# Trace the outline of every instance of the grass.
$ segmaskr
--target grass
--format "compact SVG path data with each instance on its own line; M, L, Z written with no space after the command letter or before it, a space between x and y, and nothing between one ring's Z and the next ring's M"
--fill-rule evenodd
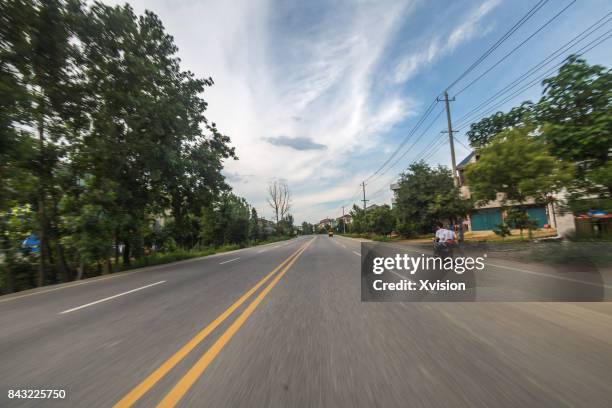
M179 249L175 251L166 253L161 252L155 253L133 261L128 268L123 268L122 270L134 269L149 266L165 264L193 258L203 257L235 250L243 248L258 246L287 240L293 237L287 236L275 236L262 241L245 245L234 244L217 247L210 247L199 250L191 250Z
M610 244L605 242L566 242L564 243L548 243L545 245L535 245L528 255L529 259L538 262L543 262L548 264L572 266L575 265L583 267L587 266L612 268L612 251L610 251Z
M382 242L388 242L397 241L401 239L400 237L392 237L371 233L347 233L345 234L337 234L339 235L348 237L352 238L365 239Z

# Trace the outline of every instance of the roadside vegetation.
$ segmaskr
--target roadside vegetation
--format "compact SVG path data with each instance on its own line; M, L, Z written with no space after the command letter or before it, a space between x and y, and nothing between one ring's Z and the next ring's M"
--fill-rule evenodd
M526 101L504 113L498 112L471 124L467 136L478 157L478 161L467 165L464 174L471 193L469 199L463 198L458 188L454 186L450 169L442 166L432 167L422 161L410 165L400 177L393 208L383 205L365 210L355 205L351 211L352 223L345 226L340 222L335 227L336 233L345 231L360 237L373 236L414 238L433 232L436 222L457 223L479 205L495 199L502 193L506 218L495 230L501 240L516 240L534 236L535 224L522 206L530 200L538 204L554 203L558 208L579 215L594 209L612 213L612 83L612 71L602 66L589 64L578 56L570 56L560 68L557 74L542 81L542 97L536 102ZM558 201L553 193L565 192L566 199Z
M213 78L198 78L181 67L176 45L155 13L136 15L129 5L113 6L76 0L24 1L0 1L0 294L148 265L168 262L293 236L293 221L285 206L279 222L270 224L258 216L256 209L232 192L222 173L224 161L237 159L229 139L207 115L206 90L214 84Z

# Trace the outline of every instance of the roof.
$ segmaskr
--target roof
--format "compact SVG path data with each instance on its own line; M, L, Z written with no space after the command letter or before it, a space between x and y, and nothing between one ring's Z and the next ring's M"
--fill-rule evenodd
M466 166L471 160L474 157L475 153L473 150L469 155L464 158L456 167L458 168L462 168Z

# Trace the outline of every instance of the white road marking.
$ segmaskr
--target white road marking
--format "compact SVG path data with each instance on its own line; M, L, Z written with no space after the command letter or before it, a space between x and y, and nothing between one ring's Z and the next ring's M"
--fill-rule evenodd
M355 251L352 251L352 253L360 257L361 257L361 254Z
M598 287L603 287L608 289L612 289L612 285L608 285L603 283L599 283L589 282L571 278L544 273L527 270L519 268L490 263L491 262L486 262L484 266L489 265L496 267L515 271L533 275L543 277L556 279L568 281L576 283Z
M411 280L409 278L405 276L400 274L394 270L390 270L388 271L392 273L401 279Z
M147 288L167 282L165 280L161 281L147 285L121 293L105 298L73 308L61 312L58 314L64 314L72 312L87 307L103 302L138 291Z
M220 265L235 261L240 259L240 257L236 257L238 258L235 258L218 263L220 264Z

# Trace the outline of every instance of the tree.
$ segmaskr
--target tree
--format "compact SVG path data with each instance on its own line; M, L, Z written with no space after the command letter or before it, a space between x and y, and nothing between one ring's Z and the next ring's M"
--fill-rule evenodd
M260 238L261 233L259 223L259 219L258 214L255 207L252 207L251 210L249 222L249 239L254 242L258 241Z
M283 217L283 219L277 224L277 228L280 234L288 236L289 235L293 235L294 229L294 219L292 215L288 214Z
M397 231L405 236L409 236L431 232L436 223L442 221L455 221L464 216L471 207L471 201L461 198L458 188L454 186L451 172L448 168L441 166L433 168L422 161L412 164L400 177L399 188L395 193L396 203L395 208L397 219Z
M217 246L231 244L242 244L246 243L249 237L250 213L248 205L244 199L230 192L223 194L218 201L204 211L201 222L202 224L201 238L204 245L208 245Z
M506 218L506 222L510 227L515 228L520 230L521 239L523 236L523 230L528 229L530 238L533 230L537 228L537 221L530 219L525 209L518 207L513 207L507 210Z
M499 133L510 128L526 124L532 116L534 107L533 102L527 101L518 106L511 109L508 113L498 112L488 117L483 118L477 122L470 125L470 129L466 134L472 148L478 148L486 145Z
M588 186L591 191L612 197L612 185L606 175L610 173L609 169L612 146L612 76L612 70L599 65L588 65L585 60L573 55L568 58L556 76L543 80L544 93L537 106L537 118L543 124L542 135L549 145L552 154L570 163L575 163L577 180L590 183L590 186L584 184L577 186L583 189Z
M267 200L275 215L275 219L277 224L287 215L291 207L291 194L288 186L283 180L276 180L268 185L268 196Z
M364 233L368 231L368 225L366 217L366 211L362 208L354 204L352 210L351 208L350 214L352 218L352 222L350 230L351 233Z
M343 218L339 218L334 228L335 232L340 233L344 233L346 229L346 227L345 222Z
M504 201L515 201L523 204L528 197L543 201L546 195L558 190L572 177L572 169L551 155L546 144L543 139L531 135L533 128L525 126L504 131L499 134L486 146L479 150L479 160L466 166L465 174L473 199L481 203L496 199L498 193L504 193Z
M23 265L31 263L38 268L38 276L20 280L38 285L72 280L76 269L97 273L109 266L109 251L115 248L115 266L119 265L119 248L124 246L123 263L144 256L145 245L164 242L190 249L199 245L203 216L227 207L241 214L221 217L233 221L220 230L222 241L243 242L248 236L248 211L243 211L246 203L226 197L230 189L221 173L224 159L236 158L229 141L205 115L207 104L202 95L206 88L213 85L212 78L200 79L181 69L176 46L157 16L149 11L138 17L128 5L111 7L100 3L86 4L78 0L0 1L0 210L3 253L16 250L17 244L10 238L20 236L11 214L33 214L35 229L31 231L40 242L40 257L3 257L0 267L0 284L9 283L12 288L25 289L15 278L17 271L30 271ZM166 227L154 230L163 220Z
M380 235L387 235L391 233L395 226L395 217L389 205L382 205L366 211L366 218L368 231Z

